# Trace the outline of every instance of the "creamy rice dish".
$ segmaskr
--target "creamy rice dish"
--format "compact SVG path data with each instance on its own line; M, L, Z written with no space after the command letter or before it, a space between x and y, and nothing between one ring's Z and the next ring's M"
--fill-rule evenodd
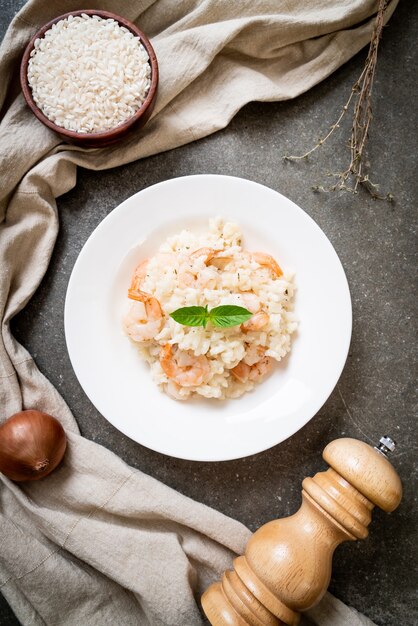
M222 399L239 397L262 381L273 368L274 362L280 361L291 349L291 336L298 326L293 310L294 283L292 274L284 272L273 257L263 252L251 252L244 249L239 225L217 218L209 221L209 231L198 235L186 229L167 239L154 256L141 262L134 272L128 294L128 309L123 321L124 330L137 347L139 355L149 363L153 381L172 397L179 400L186 400L194 396ZM244 322L230 327L218 327L208 322L206 326L186 326L169 316L182 307L206 307L206 311L226 304L246 309L249 318Z

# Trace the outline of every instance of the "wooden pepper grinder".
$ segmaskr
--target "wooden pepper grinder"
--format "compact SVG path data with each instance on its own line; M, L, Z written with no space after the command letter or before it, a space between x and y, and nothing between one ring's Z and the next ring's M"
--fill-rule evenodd
M221 581L211 585L202 597L203 608L212 626L293 626L299 623L299 612L307 610L319 602L329 585L333 552L340 543L349 540L364 539L368 534L367 528L371 520L371 512L375 505L387 512L393 511L399 505L402 495L401 480L386 456L396 445L389 437L382 437L378 446L374 448L363 442L348 438L334 440L323 450L323 457L330 467L327 471L303 479L302 504L298 512L290 517L269 522L256 531L249 541L244 555L234 560L234 570L225 572Z

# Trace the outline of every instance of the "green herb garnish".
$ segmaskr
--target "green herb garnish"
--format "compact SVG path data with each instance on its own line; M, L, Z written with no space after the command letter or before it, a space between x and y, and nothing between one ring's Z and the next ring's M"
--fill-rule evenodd
M230 327L238 325L246 321L251 318L253 314L243 307L232 305L224 305L213 308L209 311L207 306L205 307L198 306L184 307L178 309L169 315L177 322L186 326L201 326L205 327L209 321L213 326L222 327Z
M253 314L250 311L243 307L232 305L224 305L213 308L208 314L210 322L215 326L222 327L231 327L243 323L252 317Z

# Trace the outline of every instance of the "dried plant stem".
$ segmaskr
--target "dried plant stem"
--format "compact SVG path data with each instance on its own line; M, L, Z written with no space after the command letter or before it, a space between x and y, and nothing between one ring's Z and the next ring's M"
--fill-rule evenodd
M358 90L358 84L366 70L364 67L362 74L358 80L352 88L350 95L347 101L343 107L339 117L335 123L331 126L329 132L323 138L319 139L317 144L307 152L301 155L296 156L292 155L286 155L284 160L289 160L294 161L306 159L308 157L319 148L323 145L339 126L340 123L343 118L348 110L352 100L354 96Z
M338 174L336 183L327 189L319 185L313 188L318 191L325 191L346 190L357 194L359 185L363 185L374 198L393 200L392 194L388 194L384 196L378 193L378 186L370 181L369 176L365 169L365 164L364 160L370 125L373 118L371 103L372 91L377 61L378 48L384 23L384 14L389 0L379 0L378 8L367 58L363 70L351 90L350 95L337 120L330 128L329 132L317 142L315 146L304 154L299 156L284 156L286 160L296 161L307 158L326 142L339 126L341 121L349 109L353 100L354 102L353 121L351 130L350 145L351 160L346 170Z

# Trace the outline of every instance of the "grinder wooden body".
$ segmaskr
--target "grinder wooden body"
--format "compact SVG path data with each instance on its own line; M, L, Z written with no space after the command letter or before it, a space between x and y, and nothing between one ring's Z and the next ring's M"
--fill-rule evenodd
M401 501L402 489L400 479L383 452L389 450L382 445L377 449L355 439L339 439L330 443L323 452L323 457L330 467L327 471L318 473L312 478L305 478L302 484L302 504L298 512L287 518L271 521L260 528L249 540L244 555L234 560L234 571L225 572L221 581L211 585L202 598L203 608L212 626L293 626L299 623L299 613L310 608L320 600L329 585L333 552L342 541L364 539L368 534L367 528L371 520L371 512L375 505L388 512L393 511Z

